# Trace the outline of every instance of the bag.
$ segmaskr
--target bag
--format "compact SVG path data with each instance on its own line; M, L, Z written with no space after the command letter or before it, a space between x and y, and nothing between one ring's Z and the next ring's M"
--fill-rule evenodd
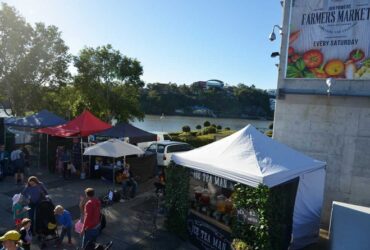
M115 190L114 190L113 195L113 197L112 201L115 202L119 202L121 198L121 195L119 191Z
M80 234L82 232L83 228L83 222L82 224L81 219L79 219L75 224L74 229L76 233Z
M77 171L74 165L72 164L70 164L70 169L72 174L75 174Z

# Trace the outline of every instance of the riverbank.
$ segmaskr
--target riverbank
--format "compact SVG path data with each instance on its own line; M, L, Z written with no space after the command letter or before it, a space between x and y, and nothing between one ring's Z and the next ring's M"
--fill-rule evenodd
M143 121L135 120L132 124L137 127L144 130L149 131L176 132L182 131L182 126L189 126L192 130L196 130L197 125L203 126L204 122L208 121L212 124L214 124L223 128L230 128L230 130L239 130L250 124L257 128L263 130L261 131L267 130L269 125L270 125L271 121L263 120L241 119L227 118L213 118L209 117L187 116L170 116L150 115L146 115Z
M213 113L208 115L204 115L188 113L174 113L172 114L164 114L166 116L172 116L191 117L197 117L206 119L209 118L229 119L239 119L256 120L269 121L273 121L273 116L271 117L262 116L258 116L243 114L239 116L237 116L230 114L222 113L224 114L217 114L217 115ZM163 114L147 114L145 115L154 116L162 116Z

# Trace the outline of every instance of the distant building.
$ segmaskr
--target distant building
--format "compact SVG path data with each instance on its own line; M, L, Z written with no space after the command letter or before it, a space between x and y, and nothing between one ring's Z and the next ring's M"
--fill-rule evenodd
M217 88L220 89L224 88L225 84L223 81L215 79L210 79L212 80L204 81L198 81L193 83L193 85L197 86L203 89Z
M221 88L221 90L224 86L225 85L223 81L218 80L214 79L210 80L209 80L205 83L207 84L207 88Z
M216 117L216 116L213 111L213 110L210 109L206 107L202 106L193 106L191 107L192 111L193 116L194 115L207 116Z

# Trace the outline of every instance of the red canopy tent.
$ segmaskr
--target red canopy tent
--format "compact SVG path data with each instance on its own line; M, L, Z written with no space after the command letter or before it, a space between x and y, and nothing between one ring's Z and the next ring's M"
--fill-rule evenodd
M89 111L85 110L85 111L74 119L62 125L61 125L39 129L36 132L47 134L53 136L66 137L70 137L75 136L84 137L104 130L108 129L112 127L111 125L102 121L96 117Z

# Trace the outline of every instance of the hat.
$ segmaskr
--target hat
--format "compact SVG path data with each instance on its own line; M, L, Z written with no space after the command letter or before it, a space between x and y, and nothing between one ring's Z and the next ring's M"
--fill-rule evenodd
M9 240L14 241L19 241L20 239L20 235L21 237L20 233L19 233L15 230L11 230L7 232L1 237L0 236L0 241L5 241Z
M12 197L13 205L13 206L17 203L18 203L21 198L21 194L16 194Z
M22 223L21 221L22 226L24 226L28 223L32 221L28 218L26 218L22 219Z

